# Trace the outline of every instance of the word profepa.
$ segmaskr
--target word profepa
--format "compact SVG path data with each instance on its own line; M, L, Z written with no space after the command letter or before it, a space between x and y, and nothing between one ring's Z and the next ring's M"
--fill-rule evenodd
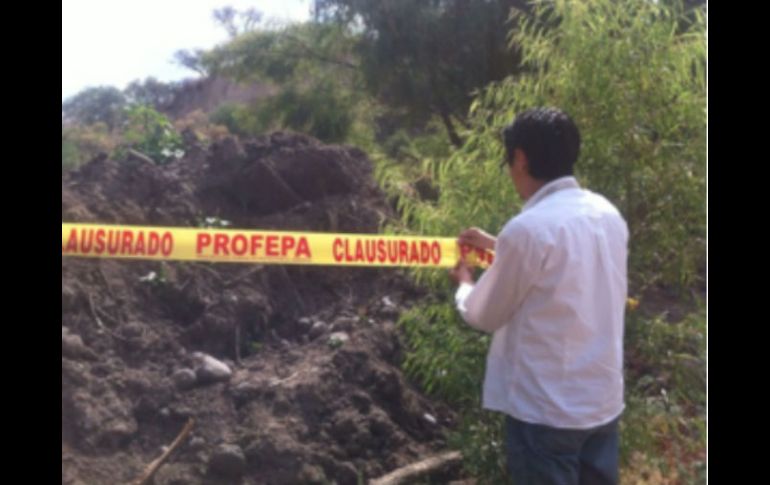
M196 239L196 254L202 256L210 255L215 257L220 256L243 256L300 259L312 260L312 252L306 236L296 236L289 234L269 234L253 233L249 234L235 233L198 233Z

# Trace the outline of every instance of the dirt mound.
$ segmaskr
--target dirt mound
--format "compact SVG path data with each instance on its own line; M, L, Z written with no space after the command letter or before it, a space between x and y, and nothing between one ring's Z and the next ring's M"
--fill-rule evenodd
M403 348L395 323L398 313L421 295L399 271L346 268L170 263L62 258L62 484L123 484L135 478L177 435L189 417L196 420L192 435L155 477L155 484L220 483L323 483L356 484L362 479L378 476L444 448L444 430L454 419L450 410L421 396L398 370ZM231 138L207 150L192 144L184 159L164 167L143 162L98 159L62 177L62 221L185 226L231 223L232 227L375 233L392 212L371 177L371 164L363 152L349 147L324 145L306 136L281 132L243 143Z

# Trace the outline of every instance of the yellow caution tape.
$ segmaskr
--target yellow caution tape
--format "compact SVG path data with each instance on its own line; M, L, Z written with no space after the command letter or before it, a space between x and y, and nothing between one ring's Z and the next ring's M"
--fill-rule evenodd
M347 234L260 230L241 230L210 228L180 228L62 223L62 255L81 257L245 263L391 267L396 266L452 268L462 257L471 265L488 266L493 261L493 253L458 244L456 238L423 237L373 234Z

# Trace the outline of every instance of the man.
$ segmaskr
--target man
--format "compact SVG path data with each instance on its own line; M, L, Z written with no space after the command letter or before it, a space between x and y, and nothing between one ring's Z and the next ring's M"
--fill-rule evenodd
M494 335L488 355L483 394L483 407L506 414L506 439L508 470L516 485L585 485L618 483L618 421L624 407L622 361L624 308L627 292L627 224L614 206L602 196L581 188L572 173L581 146L578 129L566 114L554 108L538 108L522 112L503 132L508 170L518 194L527 202L519 215L509 220L496 238L475 227L462 232L458 243L496 251L493 263L474 284L471 271L462 260L449 274L460 285L455 296L458 309L467 324Z

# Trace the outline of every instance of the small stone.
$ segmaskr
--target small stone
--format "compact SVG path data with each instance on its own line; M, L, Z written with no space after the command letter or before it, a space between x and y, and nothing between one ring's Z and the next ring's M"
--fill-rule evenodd
M203 383L209 383L225 381L229 380L232 375L232 371L228 365L223 362L218 360L211 356L200 353L196 353L195 356L199 361L199 366L196 370L196 374L198 382Z
M307 463L302 465L297 476L298 482L311 485L321 485L326 483L326 477L323 471L320 467L311 465Z
M209 461L209 470L215 474L227 477L239 477L245 472L246 466L246 461L245 456L242 450L239 446L230 444L220 444L213 453Z
M332 330L336 332L349 332L353 330L358 322L358 318L354 317L337 317L332 324Z
M328 325L322 321L316 321L311 328L309 334L311 339L315 339L319 337L323 334L326 333L329 329Z
M131 322L126 324L122 331L122 335L127 338L136 339L134 338L139 338L143 335L144 331L144 327L141 323L135 322Z
M197 379L196 373L192 370L188 368L182 368L173 373L172 380L176 388L183 390L192 388L195 384Z
M333 332L330 336L328 341L329 345L335 348L339 347L343 345L350 340L349 335L345 332Z
M307 317L302 317L297 321L297 325L300 331L305 332L309 331L312 327L313 323L311 319Z
M198 436L191 438L189 445L190 449L194 451L198 451L202 450L205 446L206 443L204 438Z
M62 356L74 359L96 360L96 354L84 344L80 336L76 334L65 332L63 326L62 337Z

